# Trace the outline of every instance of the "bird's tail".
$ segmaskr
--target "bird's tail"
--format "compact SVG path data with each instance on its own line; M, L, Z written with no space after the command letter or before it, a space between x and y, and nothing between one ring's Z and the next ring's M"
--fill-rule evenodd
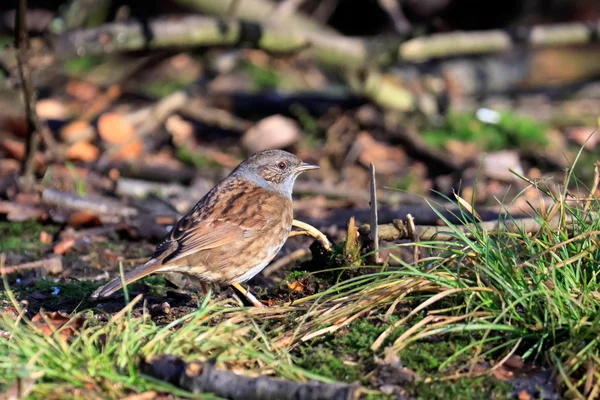
M135 281L155 272L164 266L161 264L161 260L151 259L146 263L124 274L124 279L120 276L97 289L90 297L93 299L108 297L118 290L122 288L124 280L125 285Z

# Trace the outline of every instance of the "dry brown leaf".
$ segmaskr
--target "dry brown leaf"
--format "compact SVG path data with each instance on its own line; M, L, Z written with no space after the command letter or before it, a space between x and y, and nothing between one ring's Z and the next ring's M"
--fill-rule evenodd
M296 121L281 115L274 115L263 119L257 123L247 131L244 134L242 138L242 144L248 151L253 153L262 150L288 147L298 142L302 136L301 130Z
M393 147L376 140L367 132L360 132L357 136L356 141L356 145L359 151L358 160L362 166L369 167L372 162L380 174L389 174L398 173L402 171L406 163L406 156L403 150L397 147Z
M98 216L94 213L88 210L81 210L75 212L69 216L67 223L68 225L73 227L88 226L97 226L102 224Z
M141 139L136 139L119 147L117 151L111 155L111 159L116 160L121 160L134 159L140 157L143 153L143 145Z
M48 244L52 243L52 235L51 235L45 231L41 231L43 232L40 232L40 242L44 244Z
M531 399L531 395L525 390L523 390L518 393L518 400L529 400Z
M507 359L504 364L504 366L505 366L512 369L521 369L523 368L525 364L522 360L521 356L517 355L513 355Z
M294 281L287 283L288 290L289 289L293 291L302 292L304 289L304 285L298 281Z
M72 160L78 160L88 162L92 162L96 160L99 155L99 151L97 147L89 143L85 142L77 142L68 148L65 153L66 157Z
M20 160L24 157L25 151L25 144L19 141L7 138L4 138L0 144L0 148L10 157L15 159ZM38 151L35 154L36 167L41 167L44 163L44 157L42 153Z
M167 118L165 123L165 127L168 132L172 135L173 139L173 143L176 145L184 145L189 142L192 137L194 133L194 129L193 125L189 122L185 120L179 115L172 115Z
M122 400L158 400L169 399L169 397L160 395L157 392L153 391L150 391L142 393L129 395Z
M103 140L112 144L123 144L132 140L135 133L133 126L122 115L112 112L102 114L98 120L98 131Z
M98 88L93 84L89 82L81 81L68 81L65 87L66 92L71 96L78 100L83 102L87 102L98 96L100 92Z
M67 238L67 239L61 241L57 244L55 245L53 250L54 254L64 254L71 248L75 245L75 239L71 238Z
M64 120L68 119L69 115L69 111L67 107L61 102L55 99L44 99L36 101L36 112L39 117L46 120Z
M72 318L64 315L59 312L55 312L45 313L42 311L33 317L31 321L37 330L44 335L51 336L55 331L59 331L60 338L64 340L75 335L77 330L80 329L83 323L83 317L78 317Z
M60 132L60 136L62 140L68 143L75 143L81 141L89 141L93 139L95 135L95 131L93 127L88 121L82 120L78 120L71 122L63 127Z

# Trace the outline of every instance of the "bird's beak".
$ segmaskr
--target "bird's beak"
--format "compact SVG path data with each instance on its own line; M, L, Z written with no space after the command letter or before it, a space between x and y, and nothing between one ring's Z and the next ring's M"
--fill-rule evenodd
M309 170L315 169L319 169L321 167L303 162L302 164L294 169L294 173L300 173Z

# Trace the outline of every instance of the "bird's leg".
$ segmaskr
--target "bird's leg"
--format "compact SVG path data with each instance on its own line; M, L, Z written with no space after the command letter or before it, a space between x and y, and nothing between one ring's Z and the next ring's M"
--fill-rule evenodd
M250 289L244 289L239 283L235 282L230 285L239 291L242 294L252 303L254 307L260 308L264 308L265 306L248 290Z
M312 237L316 240L322 245L325 250L331 250L331 244L325 235L317 229L312 226L308 224L294 219L292 222L292 226L298 228L302 230L299 234L306 234ZM294 235L289 235L292 236Z

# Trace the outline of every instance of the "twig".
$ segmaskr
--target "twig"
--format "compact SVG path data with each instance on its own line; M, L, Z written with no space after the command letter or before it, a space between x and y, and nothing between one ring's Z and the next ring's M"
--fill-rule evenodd
M186 363L181 358L174 356L156 356L147 359L142 366L142 372L168 382L194 393L211 393L219 397L234 400L263 400L267 399L294 400L321 400L330 399L349 400L357 398L359 390L358 385L334 384L326 384L314 381L305 383L273 378L268 376L250 377L239 375L230 371L217 369L211 362L194 362Z
M316 240L322 245L325 250L331 250L331 244L325 235L317 229L312 226L308 224L294 219L291 225L300 229L306 234L312 237Z
M120 202L103 196L85 197L77 196L67 192L63 192L52 188L45 188L42 194L42 202L48 205L66 208L74 210L87 210L99 214L115 215L125 217L130 217L138 214L138 210L134 208L125 206Z
M375 170L375 166L372 162L370 165L370 209L371 211L370 226L374 227L369 234L369 237L371 244L373 255L372 253L371 261L376 264L381 264L381 259L379 256L379 247L378 224L378 215L377 194Z
M311 254L310 250L306 248L300 248L283 257L282 257L264 269L262 273L263 277L268 277L277 271L286 266L298 260L306 257Z
M414 262L417 263L419 258L420 252L420 248L417 244L420 240L420 238L417 232L416 227L414 221L414 219L411 214L407 214L406 218L408 230L412 240L415 244L413 251L413 254Z
M22 264L4 267L4 273L9 274L22 271L40 268L42 268L52 275L56 275L62 272L63 268L61 256L54 256L49 258Z
M560 217L555 217L545 222L535 218L524 218L499 221L498 220L481 222L476 224L458 225L451 229L447 227L439 226L416 226L413 233L406 223L398 219L389 224L378 225L379 235L379 240L390 241L413 239L415 234L422 240L437 240L441 241L454 239L453 228L469 236L473 230L483 230L491 234L502 232L513 232L511 233L524 232L536 233L543 229L558 229L561 223ZM360 234L367 237L370 233L370 226L365 224L360 227ZM574 222L573 217L566 217L566 224L570 224Z
M401 0L378 0L378 3L382 9L384 9L389 16L392 20L397 33L401 35L406 35L410 32L412 28L410 23L404 14L401 7Z
M40 137L37 118L35 111L35 102L34 95L31 83L31 70L28 64L29 52L29 42L26 24L27 0L19 0L18 9L15 15L15 43L18 69L23 91L27 129L27 136L25 156L22 161L21 172L26 187L30 188L33 183L33 176L35 165L35 155L40 143Z

